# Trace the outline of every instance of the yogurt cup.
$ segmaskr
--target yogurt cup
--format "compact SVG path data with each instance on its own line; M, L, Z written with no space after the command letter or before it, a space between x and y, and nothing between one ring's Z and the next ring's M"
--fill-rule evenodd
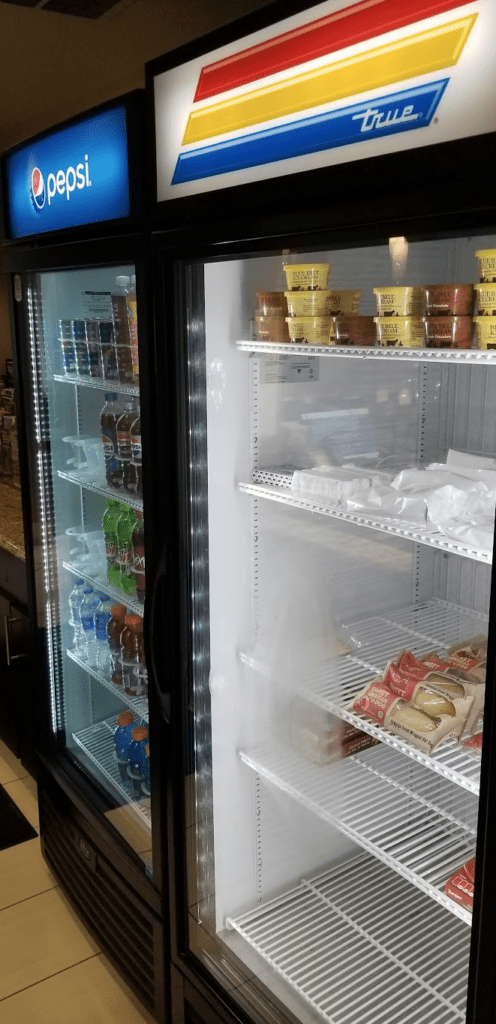
M387 287L377 287L373 289L376 299L378 317L402 317L421 316L423 309L423 288L415 286L389 286Z
M267 316L255 315L257 337L259 341L282 342L289 342L290 339L286 319L284 316Z
M318 317L328 315L327 307L328 299L330 292L323 289L316 291L289 291L284 293L287 303L287 311L291 317Z
M332 318L331 327L331 337L334 344L339 345L375 346L377 342L376 334L375 319L373 316L360 315L349 315L347 316L337 316Z
M496 316L496 285L484 283L482 284L475 284L474 289L477 295L478 309L479 316Z
M477 345L478 349L488 349L486 350L496 349L496 316L475 316L473 319L475 326Z
M332 316L347 315L354 315L358 314L362 291L359 289L341 289L339 290L330 290L328 293L328 300L326 312Z
M479 278L481 283L492 283L496 282L496 248L490 249L483 249L475 251L475 257L477 258L479 266Z
M287 303L284 292L256 292L258 306L257 313L263 316L287 316L288 312Z
M390 317L378 317L374 318L377 330L377 341L380 347L389 347L423 348L424 344L424 326L422 317L403 317L394 316Z
M472 284L437 284L437 285L424 285L425 305L425 314L430 317L437 316L473 316L474 293Z
M330 339L331 318L327 316L319 317L290 317L286 318L291 341L296 344L323 345L328 345L333 342Z
M470 349L472 345L473 325L473 320L471 316L431 316L424 318L425 344L427 348L457 348Z
M283 266L287 281L287 291L326 290L329 273L331 269L331 265L327 263L312 263L308 264L287 264Z

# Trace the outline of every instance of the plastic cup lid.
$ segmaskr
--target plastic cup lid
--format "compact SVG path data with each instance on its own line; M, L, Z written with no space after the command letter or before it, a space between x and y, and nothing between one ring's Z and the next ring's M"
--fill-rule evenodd
M134 717L132 711L125 711L120 713L117 717L117 722L119 726L125 726L129 725L134 721Z
M146 726L140 725L135 727L132 731L131 736L132 734L132 739L136 741L140 741L148 738L148 730Z

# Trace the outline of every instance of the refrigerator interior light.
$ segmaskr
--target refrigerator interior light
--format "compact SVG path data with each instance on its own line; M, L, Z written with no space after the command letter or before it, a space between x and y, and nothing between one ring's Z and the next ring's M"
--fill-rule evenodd
M408 256L408 240L403 236L398 236L389 238L389 250L392 262L393 278L395 282L401 279L403 276Z

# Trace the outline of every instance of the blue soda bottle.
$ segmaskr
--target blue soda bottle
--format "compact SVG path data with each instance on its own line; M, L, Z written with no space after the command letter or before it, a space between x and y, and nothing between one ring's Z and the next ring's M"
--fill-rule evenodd
M96 665L101 672L107 676L110 669L110 649L108 643L107 626L112 616L111 608L112 604L110 598L104 592L98 595L100 601L94 615L94 628L96 647Z
M145 750L148 740L148 728L144 725L137 725L132 730L132 735L131 742L128 749L128 776L131 782L135 797L138 798L142 796L141 785L143 777L143 768L146 755Z
M132 711L123 711L117 717L117 727L114 733L114 756L117 763L121 780L127 785L129 781L127 773L128 763L128 752L132 737L132 733L134 725L134 717Z
M147 743L145 749L145 755L142 767L142 782L141 787L143 792L146 796L150 796L150 752L149 743Z

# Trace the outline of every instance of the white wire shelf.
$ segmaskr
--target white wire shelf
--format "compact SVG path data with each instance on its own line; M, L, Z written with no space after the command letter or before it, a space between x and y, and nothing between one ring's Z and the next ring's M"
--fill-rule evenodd
M322 768L315 766L276 740L271 747L250 752L240 752L240 757L248 766L324 820L338 829L467 924L471 925L472 916L469 910L452 901L444 892L444 886L449 877L476 853L477 799L456 791L448 790L426 767L408 762L396 751L378 747Z
M491 553L472 548L462 543L450 540L432 526L426 525L422 527L415 523L410 523L404 519L388 517L374 517L347 511L316 500L295 495L283 487L276 487L268 484L239 482L239 490L254 497L270 500L307 511L324 515L371 529L399 537L488 564L492 562Z
M109 584L106 573L103 569L101 573L89 573L79 564L64 561L61 566L77 577L83 578L95 591L104 593L120 604L124 605L135 613L143 617L144 611L144 606L137 599L125 594L123 591Z
M139 397L140 391L139 386L128 386L115 381L105 380L88 376L81 377L77 375L61 374L53 374L53 380L59 382L98 389L103 391L120 393Z
M296 344L289 342L267 342L240 340L236 342L238 350L256 353L266 353L282 355L294 355L317 356L332 358L371 359L420 362L453 363L465 365L479 365L496 366L496 353L477 349L461 349L393 348L377 346L364 347L351 345L346 346Z
M127 786L121 779L116 761L113 756L114 747L113 736L116 726L115 717L78 731L72 734L74 740L103 776L111 787L124 801L131 802L135 811L147 827L151 828L151 812L149 799L134 800L131 785ZM141 717L137 712L136 717L136 725L141 721Z
M469 955L470 930L455 917L370 857L362 855L317 876L303 880L292 890L242 916L227 921L265 960L294 989L330 1024L459 1024L464 1024Z
M138 717L148 720L149 713L147 700L142 698L134 698L130 696L124 691L123 687L117 687L105 676L70 649L65 650L68 657L80 667L84 671L93 677L102 686L114 695L135 712Z
M107 498L111 498L139 510L143 510L143 499L139 498L134 498L127 492L122 490L118 491L109 487L101 481L88 481L76 475L58 469L57 474L59 477L95 493L99 494Z
M425 754L383 727L372 722L368 718L353 711L352 705L358 694L374 679L383 673L388 661L395 658L401 649L408 649L420 657L435 649L440 653L452 643L482 631L487 633L487 620L476 613L437 599L432 600L386 615L375 616L352 624L347 628L355 644L351 654L340 657L331 663L320 665L302 682L300 693L310 701L359 728L473 794L479 794L480 757L451 738L445 739L433 753ZM245 653L240 656L244 663L258 672L267 675L266 667Z

